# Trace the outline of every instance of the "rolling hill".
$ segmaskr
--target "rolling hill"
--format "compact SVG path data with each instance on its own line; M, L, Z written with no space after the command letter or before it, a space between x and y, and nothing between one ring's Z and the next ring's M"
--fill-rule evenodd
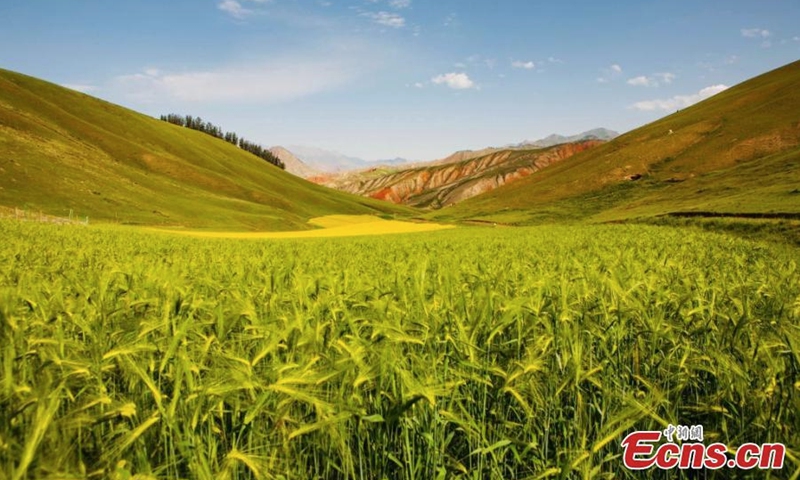
M519 181L430 214L431 218L454 220L474 220L521 224L567 219L597 221L612 221L668 215L687 215L800 218L800 62L795 62L733 87L702 102L623 135L601 146L579 154Z
M286 230L310 228L306 221L310 218L333 214L395 214L409 211L401 207L324 188L296 177L226 142L195 131L166 123L75 91L24 75L0 69L0 205L59 216L75 215L96 220L138 224L182 226L196 228Z

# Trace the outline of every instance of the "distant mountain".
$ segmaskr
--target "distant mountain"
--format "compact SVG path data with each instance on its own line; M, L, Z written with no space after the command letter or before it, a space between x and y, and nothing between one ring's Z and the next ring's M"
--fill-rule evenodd
M388 166L397 165L404 165L410 163L410 161L401 157L397 157L392 159L380 160L372 162L368 162L370 166L375 166L384 165Z
M605 128L598 128L575 135L569 136L564 136L557 134L553 134L543 139L532 141L527 140L517 145L512 145L512 147L538 147L543 148L561 144L589 140L598 140L609 141L619 136L619 133Z
M320 174L319 170L314 169L307 165L290 151L283 147L279 146L270 148L271 152L284 163L286 171L302 178L307 178Z
M478 150L460 150L444 158L430 162L427 162L431 165L445 165L453 163L457 163L476 158L507 149L516 148L516 147L509 146L504 148L496 147L490 147Z
M382 165L398 165L406 163L407 159L397 158L386 160L370 161L336 152L314 147L292 145L285 148L308 166L319 172L332 173L372 168Z

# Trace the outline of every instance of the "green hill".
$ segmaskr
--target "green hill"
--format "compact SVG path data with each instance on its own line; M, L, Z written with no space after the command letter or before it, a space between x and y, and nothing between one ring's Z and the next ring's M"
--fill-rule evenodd
M93 220L155 225L171 225L201 228L288 230L310 228L305 222L310 218L333 214L390 214L411 212L405 208L324 188L296 177L226 142L199 132L175 126L71 90L27 76L0 69L0 205L59 216L88 216Z
M474 220L528 224L558 219L609 221L652 217L665 214L690 215L797 218L800 213L800 62L795 62L729 89L709 99L626 134L612 141L542 170L524 179L429 215L437 219Z

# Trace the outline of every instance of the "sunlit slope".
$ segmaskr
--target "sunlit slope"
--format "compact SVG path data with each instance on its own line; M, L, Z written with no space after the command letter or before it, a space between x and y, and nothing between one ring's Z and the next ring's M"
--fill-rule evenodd
M711 214L745 214L794 215L800 213L800 62L796 62L735 86L705 101L626 134L608 143L540 171L523 180L430 215L439 218L468 219L517 223L532 223L554 219L586 219L601 221L651 216L679 212L707 212Z
M334 214L376 214L409 212L404 208L327 189L295 177L225 142L198 132L178 127L68 89L30 77L0 69L0 205L64 216L72 214L92 219L134 223L224 229L288 230L309 228L307 219Z

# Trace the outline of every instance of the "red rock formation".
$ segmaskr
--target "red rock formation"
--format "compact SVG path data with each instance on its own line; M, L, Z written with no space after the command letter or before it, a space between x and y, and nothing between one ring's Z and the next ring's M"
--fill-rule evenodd
M349 192L397 203L438 208L490 191L500 186L527 176L549 165L563 160L602 143L602 141L592 140L560 145L546 149L526 150L504 150L461 162L393 172L371 178L340 182L320 179L320 183Z

